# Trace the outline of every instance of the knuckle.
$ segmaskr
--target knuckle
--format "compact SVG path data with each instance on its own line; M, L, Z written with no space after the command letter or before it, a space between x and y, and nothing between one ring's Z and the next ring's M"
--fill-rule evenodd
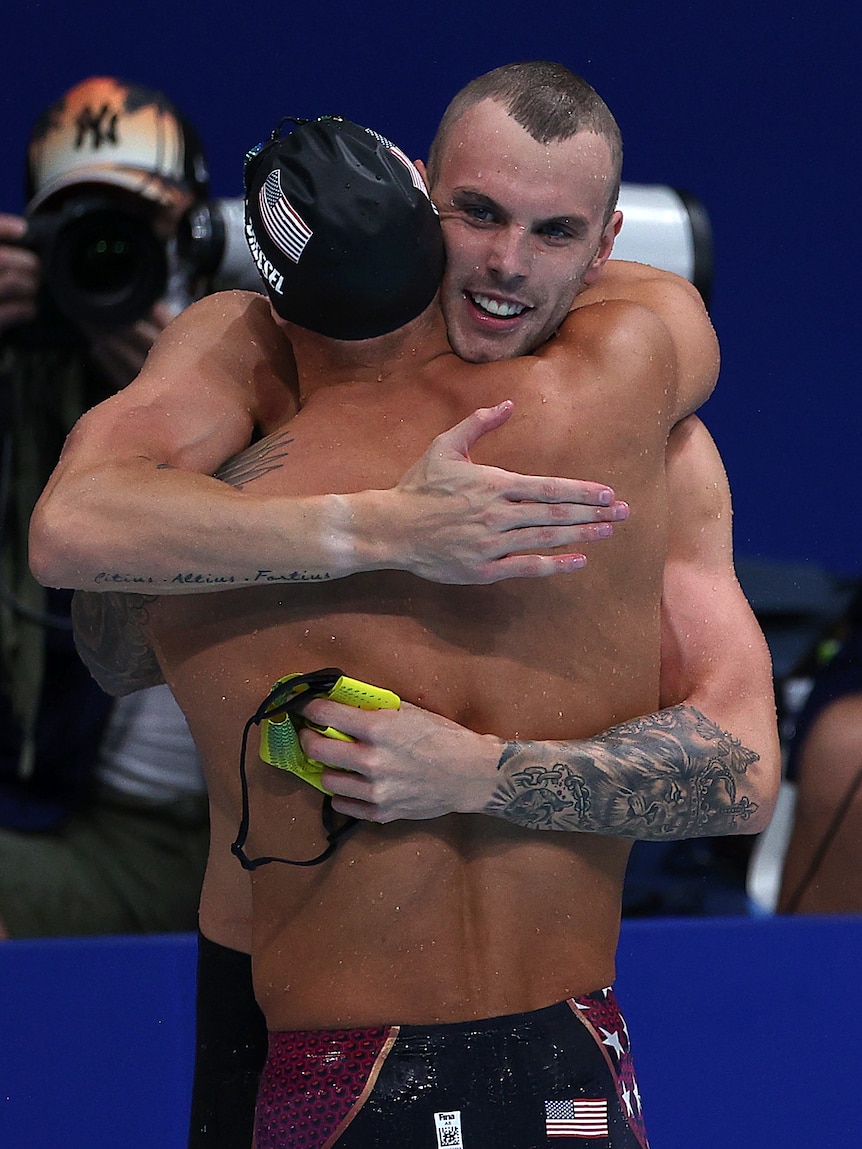
M479 517L480 525L488 532L496 534L504 530L508 529L511 515L507 515L505 509L493 503L484 506Z
M558 502L548 504L548 511L549 517L559 523L562 523L570 520L574 512L571 504Z
M474 579L477 585L488 585L498 581L506 576L500 561L478 564L474 571Z

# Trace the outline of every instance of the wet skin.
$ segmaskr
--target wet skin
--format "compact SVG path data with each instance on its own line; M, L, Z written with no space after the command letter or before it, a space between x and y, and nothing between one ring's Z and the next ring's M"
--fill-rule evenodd
M441 213L447 249L447 269L440 297L451 344L459 356L478 363L520 356L544 343L559 327L580 291L596 279L610 252L622 218L616 211L605 221L612 178L612 158L604 138L588 132L546 145L535 140L495 102L487 99L467 111L450 130L440 170L431 190Z

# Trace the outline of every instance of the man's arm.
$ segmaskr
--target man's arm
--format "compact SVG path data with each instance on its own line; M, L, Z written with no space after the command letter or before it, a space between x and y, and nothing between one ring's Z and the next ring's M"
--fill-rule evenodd
M429 818L452 812L481 812L533 828L568 830L659 840L758 832L769 822L777 794L780 764L770 660L763 636L735 577L732 559L729 493L721 461L704 426L693 416L676 428L669 443L668 476L673 521L664 583L661 712L627 722L590 739L567 742L509 742L474 732L407 704L399 711L365 712L319 700L308 704L304 712L317 723L330 725L357 739L355 743L336 742L304 729L300 737L308 755L350 772L326 771L323 783L335 792L334 809L382 823L397 818Z
M158 596L111 592L99 594L78 591L73 595L71 612L75 645L80 657L100 687L112 696L124 696L145 688L164 683L164 678L158 660L149 642L146 627L149 606Z
M333 741L306 729L299 736L308 755L338 768L324 773L324 784L335 793L336 810L373 821L431 818L452 812L482 812L534 829L571 830L654 840L759 832L769 822L777 793L780 764L770 661L764 638L735 577L732 560L729 493L721 461L703 424L692 416L674 430L668 452L669 493L674 510L663 596L661 711L620 725L590 739L561 742L511 742L475 732L405 702L400 711L366 711L319 700L309 703L304 712L321 725L331 725L357 740L352 743ZM149 598L139 595L81 595L75 595L74 613L80 653L102 686L111 693L126 693L159 680L143 634Z
M718 341L702 298L696 288L687 280L671 272L632 262L612 259L605 264L597 281L584 289L575 302L575 309L609 300L624 300L642 305L662 319L671 335L676 353L677 377L674 422L697 410L710 397L718 379L720 360ZM565 337L566 327L565 323L560 334Z
M604 484L514 474L470 463L471 445L509 418L511 403L478 411L435 441L393 489L308 498L254 497L240 489L254 475L254 462L229 485L211 477L219 465L249 445L256 425L282 426L296 410L291 346L271 320L268 304L261 296L232 292L206 298L178 317L155 346L137 380L83 417L70 434L61 458L32 516L29 555L35 576L45 584L100 591L130 588L165 593L217 590L232 586L338 578L364 570L395 567L443 583L492 582L501 578L542 576L576 569L586 562L582 553L548 554L551 549L574 546L594 536L597 522L624 518L627 510ZM278 449L290 451L289 427Z

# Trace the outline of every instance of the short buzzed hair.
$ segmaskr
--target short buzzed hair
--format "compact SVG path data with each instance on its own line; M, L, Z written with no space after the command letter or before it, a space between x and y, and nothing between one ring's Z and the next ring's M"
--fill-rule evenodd
M591 132L604 138L610 150L613 168L606 217L606 223L616 206L622 169L622 139L617 123L604 101L586 81L561 64L547 61L531 61L505 65L479 76L458 92L445 111L429 151L428 176L432 188L438 177L447 135L454 124L467 110L486 99L494 100L539 143L546 144L567 139L582 131Z

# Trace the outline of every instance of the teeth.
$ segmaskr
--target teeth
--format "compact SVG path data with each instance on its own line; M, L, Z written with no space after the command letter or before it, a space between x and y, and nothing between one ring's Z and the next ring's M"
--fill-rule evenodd
M483 295L473 294L471 297L477 305L491 314L498 317L507 318L519 315L526 310L526 305L524 305L512 302L495 300Z

